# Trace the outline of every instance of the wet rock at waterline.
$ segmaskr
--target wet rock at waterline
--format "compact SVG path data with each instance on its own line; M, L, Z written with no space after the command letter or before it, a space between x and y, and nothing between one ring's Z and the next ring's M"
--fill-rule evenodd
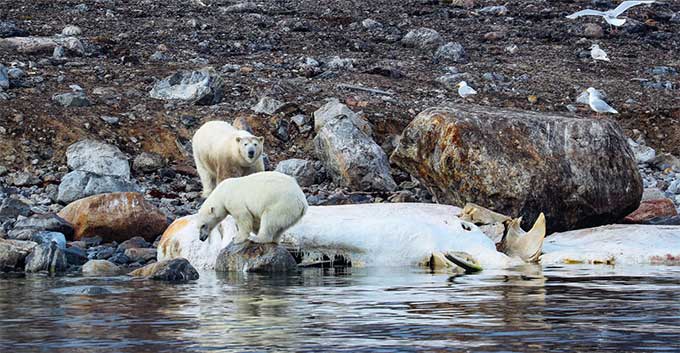
M319 131L314 140L314 145L316 154L323 164L327 172L337 184L354 190L369 191L392 191L396 189L396 184L390 173L390 168L388 159L382 148L356 126L349 117L343 115L329 120Z
M184 258L174 258L176 259L167 260L154 263L130 272L129 275L135 277L143 277L148 279L173 282L195 280L199 278L199 274L193 266Z
M54 242L40 244L35 247L31 253L26 258L26 263L25 272L38 272L45 271L51 273L58 273L65 272L68 266L66 255L62 249Z
M221 77L212 69L207 69L198 71L180 71L156 83L150 92L152 98L171 101L175 100L179 101L190 102L199 105L212 105L220 102L224 94L224 83Z
M151 242L167 228L167 217L155 206L144 199L142 194L130 192L125 193L111 193L92 196L73 202L60 211L58 215L73 225L74 229L74 240L78 240L84 237L99 236L106 242L116 241L122 242L136 236L140 236Z
M86 276L96 277L113 276L119 275L122 271L120 267L113 263L109 261L105 260L89 260L83 265L82 270L82 274Z
M0 272L6 272L23 271L26 258L37 245L36 243L29 241L6 240L0 239Z
M272 243L263 244L248 241L238 244L231 243L218 254L215 266L216 272L248 272L271 273L283 273L292 272L297 270L297 264L291 253L280 245Z
M634 223L643 224L655 218L666 218L675 216L678 214L674 203L669 198L663 198L659 199L642 201L639 207L633 212L624 218L624 223Z
M473 202L506 215L524 216L523 227L529 227L541 211L545 213L549 232L616 222L637 208L642 194L642 183L635 158L621 129L615 122L608 120L585 119L533 112L505 110L479 106L461 105L449 108L431 108L420 113L407 127L391 160L426 186L439 202L457 205Z

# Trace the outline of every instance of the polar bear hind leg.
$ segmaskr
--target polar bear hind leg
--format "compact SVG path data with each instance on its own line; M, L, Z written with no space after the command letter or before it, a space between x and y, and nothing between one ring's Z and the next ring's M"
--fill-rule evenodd
M216 179L214 175L206 168L203 165L197 157L195 160L197 168L196 168L203 188L202 193L203 198L207 198L210 194L216 187Z
M236 244L244 242L249 238L251 233L253 229L253 218L251 214L247 212L232 215L235 219L238 232L236 236L233 241Z

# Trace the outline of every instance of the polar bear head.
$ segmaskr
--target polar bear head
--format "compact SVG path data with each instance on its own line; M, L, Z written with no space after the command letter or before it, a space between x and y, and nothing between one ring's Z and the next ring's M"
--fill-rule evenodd
M212 231L228 214L224 208L213 205L213 201L209 197L199 210L197 216L197 225L199 229L199 239L204 242L209 236Z
M264 138L262 137L253 136L248 134L249 135L240 135L235 138L236 142L238 145L239 155L242 161L242 165L247 166L254 164L260 157L262 155Z

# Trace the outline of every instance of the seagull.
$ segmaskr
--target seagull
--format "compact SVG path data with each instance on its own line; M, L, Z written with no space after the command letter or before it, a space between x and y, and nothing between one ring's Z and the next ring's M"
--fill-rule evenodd
M590 53L592 58L595 60L600 60L610 62L610 60L607 55L605 51L604 51L596 44L592 44Z
M600 113L609 113L618 114L618 111L617 111L600 98L598 93L592 86L586 90L588 92L589 96L588 102L591 109L596 112L599 116Z
M631 7L643 4L652 4L657 0L635 0L633 1L623 1L619 6L614 9L610 10L604 12L590 9L581 10L566 17L570 19L575 19L582 16L599 16L603 17L605 21L611 25L619 27L623 25L627 20L623 18L616 18L619 16Z
M470 87L470 85L469 87L465 81L462 81L457 84L458 89L458 93L461 97L465 98L469 96L477 94L477 91Z

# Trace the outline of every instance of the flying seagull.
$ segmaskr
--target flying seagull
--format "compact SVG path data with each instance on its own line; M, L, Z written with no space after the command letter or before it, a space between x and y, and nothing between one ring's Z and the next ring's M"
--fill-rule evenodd
M582 16L599 16L603 17L605 21L611 25L619 27L623 25L627 20L623 18L616 18L632 7L643 4L652 4L657 0L636 0L634 1L623 1L619 6L614 9L610 10L604 12L590 9L581 10L566 17L570 19L575 19Z
M592 44L590 53L592 58L595 60L600 60L609 62L610 60L607 55L605 51L600 48L597 44Z
M618 112L603 100L600 97L597 91L592 87L591 87L586 90L589 94L588 102L591 109L599 114L602 113L609 113L618 114Z
M465 98L469 96L477 94L477 91L470 87L470 85L469 87L465 81L462 81L458 83L458 93L461 97Z

